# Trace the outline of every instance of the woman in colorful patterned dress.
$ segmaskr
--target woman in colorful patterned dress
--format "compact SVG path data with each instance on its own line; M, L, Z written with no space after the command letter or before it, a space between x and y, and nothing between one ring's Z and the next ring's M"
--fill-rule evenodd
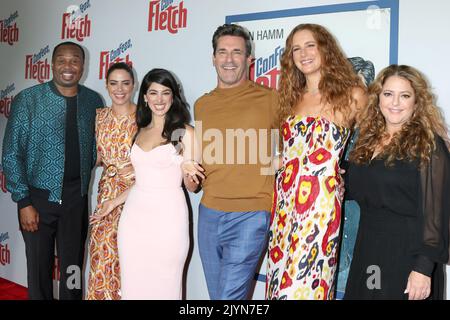
M124 63L116 63L109 68L106 78L106 86L113 105L109 108L99 109L96 119L97 163L102 165L103 169L98 188L98 205L97 209L90 219L92 226L89 246L90 262L90 268L86 300L120 300L120 273L117 244L117 234L118 222L121 215L122 206L114 206L114 199L128 189L134 183L134 172L130 160L130 151L133 138L137 130L135 117L136 111L136 106L132 101L132 96L134 89L134 76L131 67ZM109 208L113 206L113 211Z
M266 291L266 298L271 299L333 299L334 295L341 216L341 205L343 194L343 183L339 173L339 162L348 138L357 112L366 102L366 94L363 85L342 52L333 36L322 26L311 24L301 24L294 28L287 39L286 46L281 62L280 95L280 128L283 142L282 167L276 174L271 227L269 233L269 250Z

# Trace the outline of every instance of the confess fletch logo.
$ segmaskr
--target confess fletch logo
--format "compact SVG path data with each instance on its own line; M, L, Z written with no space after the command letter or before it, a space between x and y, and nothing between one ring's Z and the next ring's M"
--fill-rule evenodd
M130 39L122 43L115 49L108 51L100 51L99 75L99 79L104 79L109 68L112 64L120 62L124 62L128 64L131 68L133 64L130 58L130 55L128 51L132 46L131 38Z
M9 85L4 89L0 91L0 114L4 115L7 119L9 117L11 109L11 104L14 97L12 94L14 92L15 88L15 84L14 83ZM6 193L6 188L4 188L4 179L3 172L0 172L1 173L2 191Z
M3 170L0 170L0 186L1 190L3 193L7 193L6 184L6 178L4 174Z
M6 233L0 233L0 265L4 266L8 264L10 264L10 259L11 253L8 245L5 241L9 239L9 235L7 231Z
M18 42L19 38L19 27L18 29L17 24L15 21L18 17L18 11L17 11L12 14L6 19L2 20L0 20L0 43L6 43L12 46L14 43Z
M254 59L250 66L249 74L251 80L257 83L271 88L276 89L280 73L280 58L284 50L281 46L277 46L274 50L269 56L265 57L261 57Z
M62 24L61 39L75 39L81 42L87 37L91 36L91 21L88 16L88 14L83 15L86 11L91 5L89 0L79 6L69 6L65 12L62 17Z
M40 83L42 83L50 78L50 65L46 56L49 54L50 50L49 45L47 45L38 52L39 53L26 55L25 68L25 79L32 79L36 80Z
M152 0L149 4L148 32L152 31L165 30L172 34L176 34L179 28L186 28L187 20L187 16L188 10L184 6L184 1L182 1L177 5L173 5L174 0Z

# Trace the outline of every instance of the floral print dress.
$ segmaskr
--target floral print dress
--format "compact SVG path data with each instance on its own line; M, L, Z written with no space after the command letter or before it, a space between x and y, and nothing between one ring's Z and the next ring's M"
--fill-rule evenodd
M350 130L320 117L310 117L290 116L282 126L283 148L283 166L277 173L275 182L269 239L266 291L266 299L292 299L325 300L334 298L335 278L341 218L341 205L344 191L342 179L338 172L339 164Z
M134 182L134 171L131 164L130 153L132 142L137 129L134 113L122 116L116 116L111 108L104 108L97 111L96 128L97 154L102 160L103 171L99 183L97 200L99 204L115 198L130 187ZM90 268L86 300L120 300L120 272L117 243L117 228L123 205L116 208L101 220L93 225L91 231L89 245Z

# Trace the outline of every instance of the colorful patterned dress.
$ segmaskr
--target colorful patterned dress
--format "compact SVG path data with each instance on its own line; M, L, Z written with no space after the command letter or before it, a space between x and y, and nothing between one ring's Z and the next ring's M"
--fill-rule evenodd
M334 298L335 280L341 216L341 204L344 192L342 180L338 172L340 159L349 135L349 129L339 126L321 117L310 117L290 116L282 126L283 146L283 166L277 173L276 177L269 237L269 249L266 290L266 299L296 299L321 300Z
M134 173L130 159L130 152L133 138L137 130L135 119L135 113L123 116L116 116L110 107L97 111L96 128L97 153L102 159L103 172L99 181L97 203L102 203L107 200L113 199L130 187L134 182ZM103 219L92 226L89 246L90 266L87 295L86 300L120 300L120 273L117 244L117 233L118 223L123 206L119 206Z

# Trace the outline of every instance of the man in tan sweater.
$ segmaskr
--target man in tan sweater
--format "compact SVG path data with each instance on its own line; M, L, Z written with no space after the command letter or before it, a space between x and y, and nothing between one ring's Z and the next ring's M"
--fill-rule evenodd
M248 81L248 71L251 60L251 38L245 29L236 25L223 25L216 30L213 37L213 61L217 74L217 86L214 90L198 99L195 105L196 130L202 133L202 163L207 176L202 185L203 195L199 209L198 239L200 255L211 299L247 299L259 260L265 252L269 225L273 182L273 172L271 168L273 132L277 127L278 103L276 91Z

